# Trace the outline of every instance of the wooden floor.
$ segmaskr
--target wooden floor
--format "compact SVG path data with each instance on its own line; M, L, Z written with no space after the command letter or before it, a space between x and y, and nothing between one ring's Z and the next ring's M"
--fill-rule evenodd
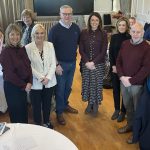
M56 116L54 112L52 113L51 118L56 130L61 133L63 134L71 140L77 146L79 150L138 150L138 144L134 145L136 144L130 145L126 144L126 139L131 135L129 134L123 134L121 135L117 133L117 129L122 126L126 124L126 120L122 123L117 123L117 122L110 119L113 112L114 111L112 95L112 90L104 90L104 98L102 103L100 107L99 108L99 113L97 117L96 118L89 115L85 115L84 112L86 105L86 103L81 101L81 78L80 76L78 62L77 64L77 68L75 74L74 82L73 84L72 93L69 99L70 103L73 107L77 108L79 112L79 114L69 114L65 113L64 116L67 122L68 123L64 126L59 125L56 120ZM0 121L4 121L9 122L9 118L7 113L5 114L0 114ZM32 122L32 116L30 111L29 119L31 124Z

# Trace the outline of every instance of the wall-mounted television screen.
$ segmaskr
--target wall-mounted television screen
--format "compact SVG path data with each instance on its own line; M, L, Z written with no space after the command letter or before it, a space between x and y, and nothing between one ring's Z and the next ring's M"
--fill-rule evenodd
M37 16L58 16L59 14L59 10L60 6L65 5L70 5L73 9L74 16L75 15L89 15L92 11L93 13L94 5L94 0L33 0L33 2L34 12L37 13Z

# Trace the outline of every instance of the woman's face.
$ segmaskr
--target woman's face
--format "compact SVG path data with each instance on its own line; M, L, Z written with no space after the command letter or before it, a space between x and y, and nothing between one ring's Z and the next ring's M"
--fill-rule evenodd
M34 39L36 43L40 43L44 41L45 37L45 32L42 28L38 28L35 33L34 35Z
M96 30L98 28L99 24L100 23L99 18L95 17L97 16L92 16L90 20L90 23L92 30Z
M24 23L25 23L26 26L30 26L32 23L32 18L28 15L24 16L23 15L23 19L22 17Z
M9 37L10 44L14 46L17 46L20 41L21 37L19 32L13 30L9 33L8 37Z
M125 33L127 30L127 25L125 21L122 21L118 23L118 31L121 33Z

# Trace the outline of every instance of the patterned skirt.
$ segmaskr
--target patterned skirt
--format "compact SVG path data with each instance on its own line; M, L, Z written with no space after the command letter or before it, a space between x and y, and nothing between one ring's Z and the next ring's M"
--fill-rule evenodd
M90 104L92 104L96 102L96 103L100 104L103 98L102 94L103 86L104 69L104 63L99 64L95 65L96 69L92 70L87 69L85 65L86 64L82 64L82 70L83 68L82 77L82 100L85 101L89 101Z

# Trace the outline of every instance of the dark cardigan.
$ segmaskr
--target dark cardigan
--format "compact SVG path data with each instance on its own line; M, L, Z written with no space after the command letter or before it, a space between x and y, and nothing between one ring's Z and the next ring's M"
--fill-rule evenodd
M94 34L95 36L95 41L93 41L94 43L94 48L92 54L93 52L93 59L92 61L96 64L100 63L104 63L106 54L108 41L107 40L107 35L103 30L102 32L98 30L97 29ZM86 29L87 30L83 30L80 37L79 48L79 52L80 52L83 63L85 63L89 61L90 61L90 39L92 32L93 32L95 31L89 31Z

